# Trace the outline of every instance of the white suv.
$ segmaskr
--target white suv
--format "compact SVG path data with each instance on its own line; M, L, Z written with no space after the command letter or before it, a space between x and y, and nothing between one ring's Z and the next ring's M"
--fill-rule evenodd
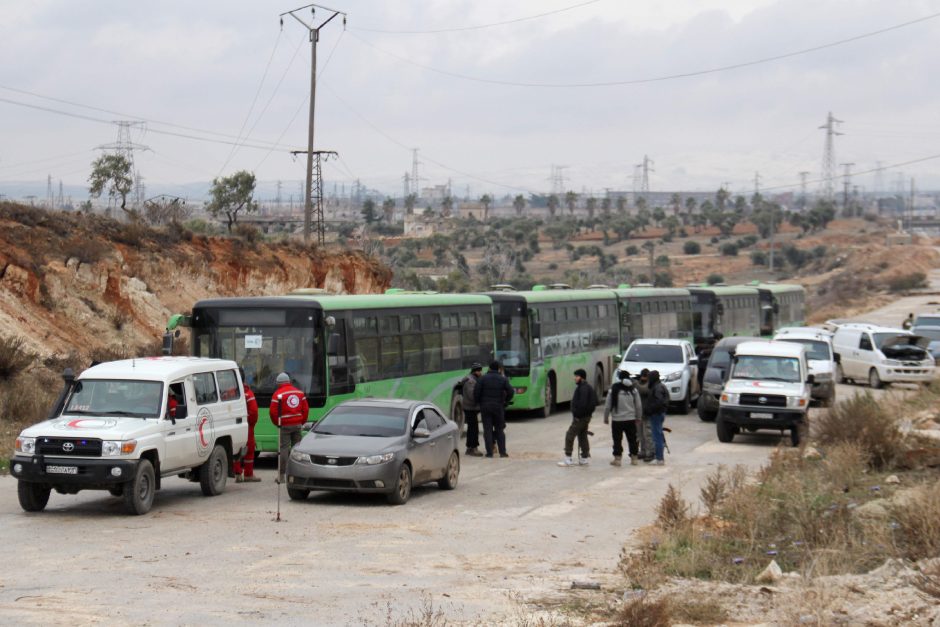
M625 370L635 377L644 369L657 370L663 383L669 392L671 402L682 414L687 414L692 404L698 400L700 393L698 378L698 360L691 343L687 340L673 339L637 339L630 344L618 367L619 370ZM614 383L617 376L614 372Z
M728 379L721 394L716 424L718 440L730 443L741 428L752 432L759 429L790 430L792 445L799 445L811 396L810 390L814 377L809 372L806 356L806 348L801 344L785 342L756 341L740 343L735 349Z
M836 379L838 383L846 380L868 382L872 388L880 388L886 383L900 382L915 383L929 382L934 378L935 360L926 349L930 340L905 330L862 323L847 323L837 326L833 335L833 348L840 358Z
M233 361L184 357L156 357L103 363L85 370L77 379L68 371L63 375L66 385L48 420L25 429L16 440L15 454L9 465L18 483L18 498L25 511L43 511L53 490L66 495L89 489L105 490L123 499L127 513L146 514L164 477L175 475L200 483L204 496L220 495L231 472L231 460L243 453L248 437L247 408L237 364Z
M831 407L835 402L836 391L835 382L835 377L837 362L840 358L834 354L832 343L832 334L824 329L812 327L786 327L778 331L774 336L773 340L801 344L806 347L809 371L814 377L814 382L812 386L812 399L824 407Z

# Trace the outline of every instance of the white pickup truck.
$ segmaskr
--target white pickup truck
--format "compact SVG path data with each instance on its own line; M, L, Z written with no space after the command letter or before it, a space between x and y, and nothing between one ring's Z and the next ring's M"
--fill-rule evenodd
M126 512L139 515L148 512L164 477L175 475L199 483L205 496L221 494L231 473L231 461L244 452L248 434L247 408L237 364L233 361L184 357L154 357L103 363L85 370L79 377L63 376L67 384L48 420L27 428L16 438L15 453L10 465L12 475L18 480L19 505L26 511L43 511L53 489L62 494L73 494L86 489L106 490L123 500Z

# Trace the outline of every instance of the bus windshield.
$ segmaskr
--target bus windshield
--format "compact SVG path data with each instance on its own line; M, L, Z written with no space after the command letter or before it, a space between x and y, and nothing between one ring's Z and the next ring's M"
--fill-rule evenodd
M292 309L234 309L197 310L193 311L195 346L194 355L201 357L210 357L234 360L244 368L246 381L257 394L272 394L276 388L275 379L280 372L287 372L296 386L308 396L324 396L326 392L324 382L324 358L320 333L320 313L314 310Z
M495 302L493 307L494 311L495 331L496 357L505 368L527 368L530 363L528 322L524 303L513 301Z

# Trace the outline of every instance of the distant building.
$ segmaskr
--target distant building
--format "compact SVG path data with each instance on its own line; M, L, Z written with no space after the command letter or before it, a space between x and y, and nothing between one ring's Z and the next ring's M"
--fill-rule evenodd
M403 237L419 238L428 237L432 235L440 229L440 223L437 217L428 217L418 214L404 216L403 231Z

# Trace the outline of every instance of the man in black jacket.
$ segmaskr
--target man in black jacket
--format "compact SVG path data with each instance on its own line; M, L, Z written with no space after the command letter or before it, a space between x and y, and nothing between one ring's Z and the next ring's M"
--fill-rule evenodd
M669 403L669 392L661 381L659 372L655 370L649 374L649 391L648 404L644 407L644 411L650 423L655 453L654 465L664 465L664 447L665 443L663 429L664 422Z
M580 452L580 458L577 463L581 465L589 465L589 453L588 426L594 410L598 403L597 397L593 388L586 380L586 373L583 369L579 369L574 372L576 387L571 400L571 408L573 419L565 436L565 458L557 465L562 466L571 466L576 464L572 459L574 440L577 436Z
M490 365L487 373L477 380L474 389L474 398L480 409L482 418L484 441L487 458L493 458L493 445L495 440L501 457L509 457L506 448L504 431L505 427L505 408L514 396L514 391L507 378L499 373L500 365L499 361L493 361Z

